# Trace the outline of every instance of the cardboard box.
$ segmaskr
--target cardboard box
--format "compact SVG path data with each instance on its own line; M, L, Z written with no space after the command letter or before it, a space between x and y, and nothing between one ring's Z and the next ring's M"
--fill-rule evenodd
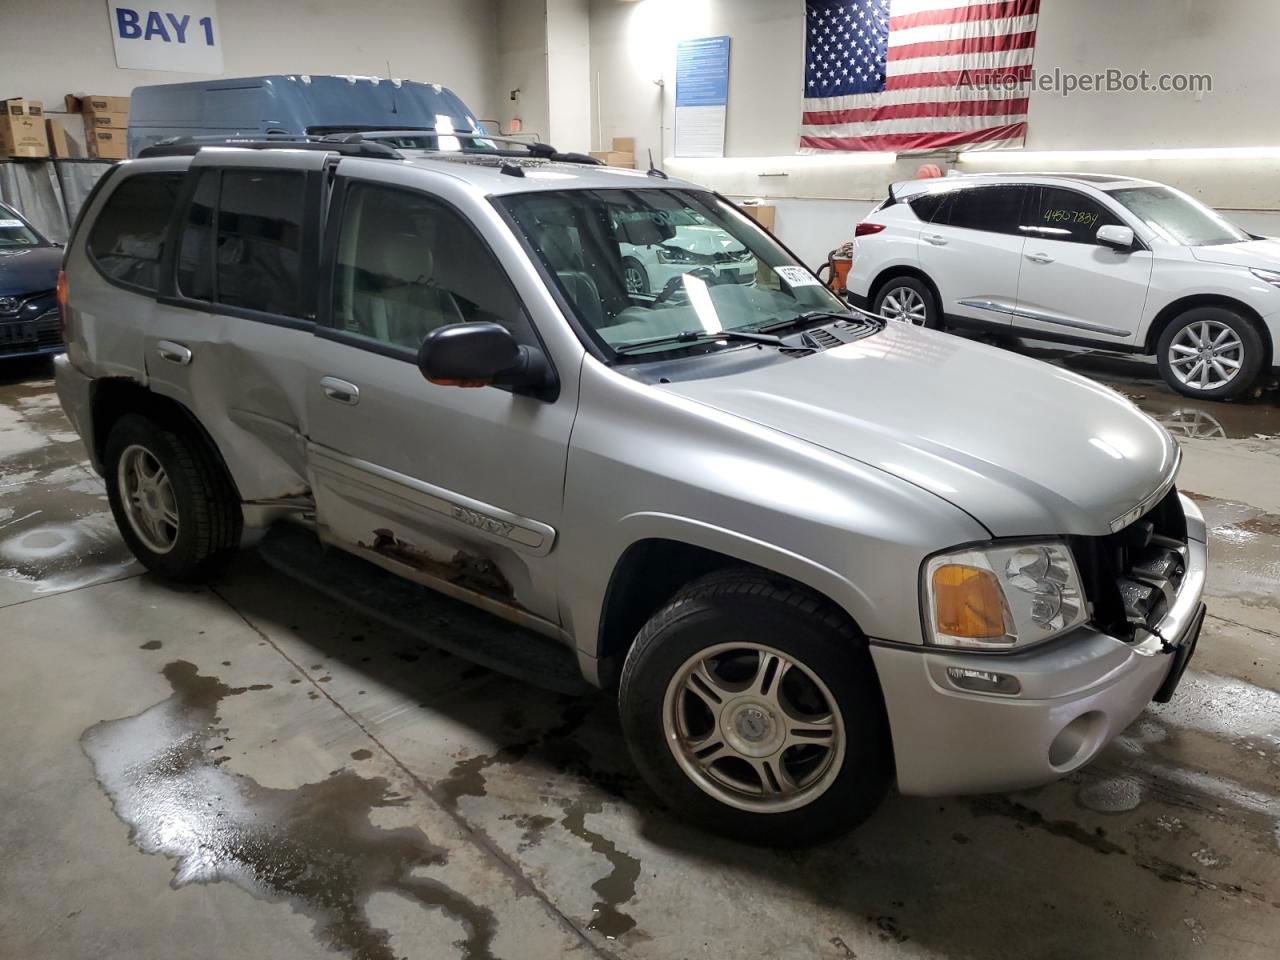
M618 151L591 151L590 155L601 160L607 165L616 167L635 168L635 158L634 153Z
M30 101L15 98L3 102L3 116L0 120L0 154L12 157L40 158L49 156L48 140L46 136L42 102Z
M46 133L51 156L59 158L67 158L73 156L63 120L59 117L46 116Z
M118 128L87 127L85 132L86 138L86 149L89 157L96 159L126 159L128 155L127 140L127 130Z
M636 142L634 137L614 137L612 141L612 152L621 152L634 154Z
M775 223L776 207L768 204L752 203L742 205L742 209L768 231L773 232Z
M67 94L64 98L64 105L66 113L107 114L127 114L129 110L129 97L124 97L101 95L78 95Z
M124 129L128 127L129 117L127 113L83 113L85 129L95 128L115 128Z

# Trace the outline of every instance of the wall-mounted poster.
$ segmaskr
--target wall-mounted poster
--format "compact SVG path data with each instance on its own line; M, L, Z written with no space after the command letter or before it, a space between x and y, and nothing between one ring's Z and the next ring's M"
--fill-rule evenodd
M675 119L675 155L679 157L723 157L726 126L730 39L727 35L681 41L677 48Z
M217 19L216 0L108 0L107 4L117 67L129 69L161 70L191 73L223 74L222 40Z

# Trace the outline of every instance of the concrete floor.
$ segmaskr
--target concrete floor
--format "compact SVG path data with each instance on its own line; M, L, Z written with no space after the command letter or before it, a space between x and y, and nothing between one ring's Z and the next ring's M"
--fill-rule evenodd
M1181 486L1200 501L1212 528L1211 610L1193 668L1172 705L1152 708L1091 767L1055 785L1021 794L925 801L891 795L870 822L844 841L803 853L749 849L706 836L672 820L658 808L628 762L610 700L553 695L461 661L379 626L270 570L249 551L211 588L178 589L141 574L116 536L101 489L56 404L46 363L0 366L0 882L0 957L357 958L608 956L629 958L1128 957L1276 958L1280 936L1280 412L1274 392L1248 405L1195 404L1176 398L1154 380L1149 364L1048 349L1040 354L1117 386L1180 433L1186 454Z

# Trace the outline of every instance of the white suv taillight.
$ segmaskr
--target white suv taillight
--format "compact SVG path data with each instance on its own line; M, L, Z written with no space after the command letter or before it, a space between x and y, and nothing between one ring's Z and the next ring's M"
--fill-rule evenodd
M884 224L873 223L864 221L856 225L855 230L855 238L876 234L882 231L886 228Z

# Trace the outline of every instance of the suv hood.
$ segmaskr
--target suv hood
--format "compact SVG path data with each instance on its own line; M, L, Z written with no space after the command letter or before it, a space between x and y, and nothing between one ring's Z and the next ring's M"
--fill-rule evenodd
M885 471L941 497L973 516L995 536L1110 534L1110 524L1164 486L1178 463L1177 447L1167 431L1116 392L1068 371L956 336L890 323L884 331L843 347L733 375L667 384L662 389L801 439Z
M1280 270L1280 240L1272 239L1262 239L1246 242L1194 247L1190 248L1193 256L1200 261L1205 262L1263 269Z

